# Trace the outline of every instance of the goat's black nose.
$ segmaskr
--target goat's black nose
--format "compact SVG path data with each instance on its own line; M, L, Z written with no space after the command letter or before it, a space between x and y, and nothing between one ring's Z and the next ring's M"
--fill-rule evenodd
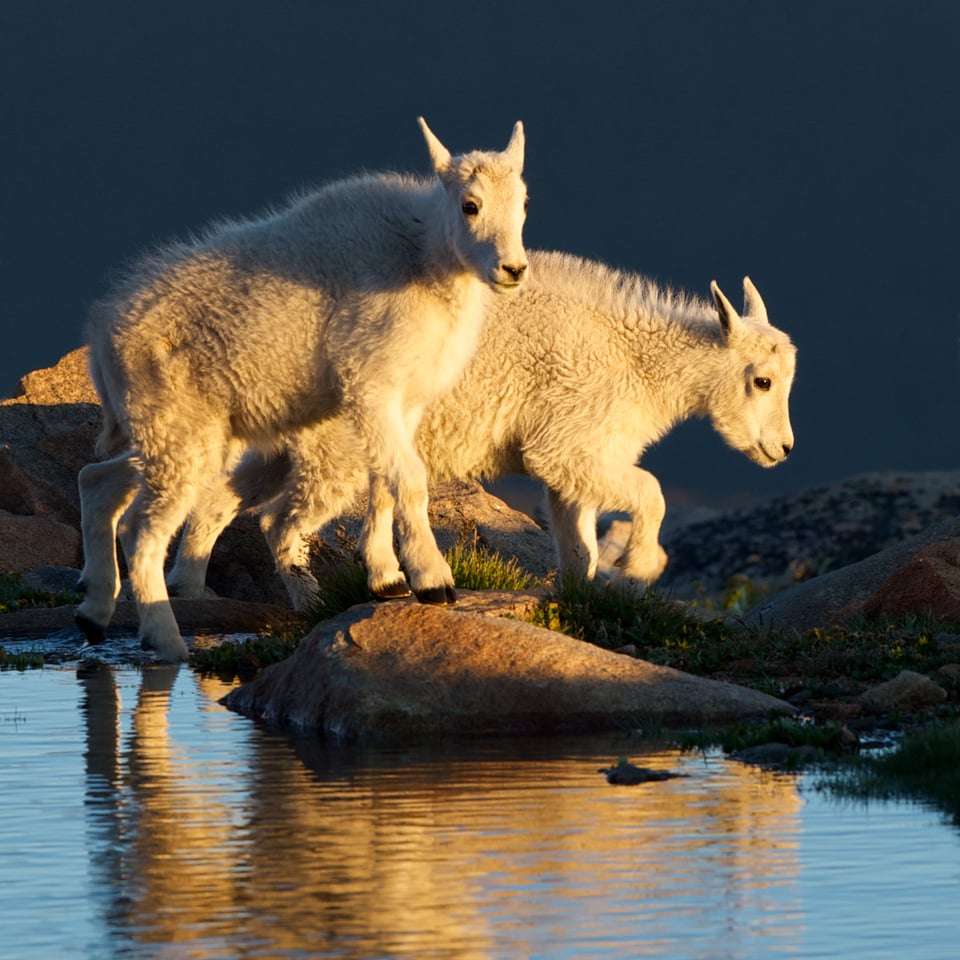
M519 281L526 271L527 267L527 264L511 265L503 264L502 269L515 281Z
M783 444L782 446L783 452L785 457L789 456L793 448L793 444Z

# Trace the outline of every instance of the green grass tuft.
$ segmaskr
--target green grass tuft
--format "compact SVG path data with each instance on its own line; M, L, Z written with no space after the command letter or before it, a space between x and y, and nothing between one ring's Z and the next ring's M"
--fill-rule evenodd
M27 609L48 608L79 604L82 600L82 595L74 591L64 590L56 592L25 587L18 573L0 573L0 614Z
M573 578L564 578L554 584L553 590L540 604L531 617L533 623L609 649L614 649L633 643L639 650L668 643L699 630L700 626L692 614L679 605L665 601L656 594L649 591L638 597L631 590L616 583L589 582Z
M238 677L242 680L249 680L262 668L285 659L295 651L303 635L303 631L287 631L277 634L264 634L252 639L235 642L226 641L213 647L193 650L190 659L190 666L202 675L213 675L228 683Z
M932 803L952 817L954 823L960 824L960 722L955 721L944 725L930 727L908 736L894 750L877 757L866 756L823 777L817 784L817 788L842 798L862 800L909 800Z
M351 561L324 566L318 573L319 588L305 611L306 619L312 623L316 623L329 619L354 605L374 600L367 583L367 571L362 563Z
M497 550L492 552L478 545L475 540L472 542L460 541L446 553L445 557L451 568L456 587L467 590L495 590L516 591L529 589L539 583L536 577L523 569L515 558L504 559Z
M28 651L15 653L7 651L4 647L0 647L0 670L5 669L25 670L42 668L46 662L45 657L40 653Z

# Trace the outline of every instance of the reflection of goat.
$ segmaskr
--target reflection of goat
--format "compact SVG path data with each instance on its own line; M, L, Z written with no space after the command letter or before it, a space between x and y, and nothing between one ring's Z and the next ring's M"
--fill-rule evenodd
M712 303L662 290L650 281L564 254L532 252L530 282L514 297L493 300L477 353L458 385L428 408L417 435L418 450L434 479L526 473L546 484L561 572L593 578L597 562L596 518L600 510L629 510L633 519L631 535L619 567L623 576L648 583L660 576L667 559L657 539L665 508L657 479L635 465L638 455L682 419L707 415L723 439L763 467L783 461L794 444L787 405L795 368L795 349L786 335L769 324L764 304L750 280L744 279L745 317L741 317L714 283ZM295 606L302 606L316 585L307 572L304 536L339 514L367 480L353 425L341 416L300 433L285 454L272 460L249 454L234 473L234 493L199 508L185 532L170 582L180 595L201 595L208 557L216 538L236 512L273 496L263 509L262 521ZM389 493L375 484L360 549L375 591L385 597L404 592L403 577L394 554Z
M119 586L115 541L118 521L140 619L141 641L169 660L185 659L187 653L168 600L162 566L170 539L197 503L214 496L244 447L269 451L319 420L338 414L351 424L366 465L395 499L403 535L400 549L414 589L422 601L443 603L454 599L452 576L427 522L427 474L414 448L414 434L424 406L453 384L475 349L490 290L516 289L525 278L526 257L521 238L527 196L521 175L525 142L519 122L504 153L472 152L454 158L420 120L437 177L433 182L393 174L366 175L330 184L261 219L220 224L192 243L176 245L149 256L93 311L89 328L91 375L105 409L103 443L125 440L130 452L84 468L79 477L85 558L81 584L87 595L77 611L77 623L91 639L100 639L112 615Z

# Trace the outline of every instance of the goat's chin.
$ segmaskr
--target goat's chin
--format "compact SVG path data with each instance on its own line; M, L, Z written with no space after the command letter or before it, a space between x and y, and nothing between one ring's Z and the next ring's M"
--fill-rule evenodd
M493 290L500 294L512 295L523 286L523 281L512 282L503 282L492 278L489 283Z
M779 459L770 456L766 451L762 443L758 443L743 452L756 464L765 468L771 468L776 466L781 463L783 458Z

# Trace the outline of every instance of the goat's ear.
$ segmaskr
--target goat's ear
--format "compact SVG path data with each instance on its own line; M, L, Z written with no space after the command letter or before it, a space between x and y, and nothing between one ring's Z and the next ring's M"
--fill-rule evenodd
M717 308L720 324L728 340L738 331L742 320L714 279L710 286Z
M516 121L511 138L506 148L505 152L516 164L519 170L523 170L525 147L525 134L522 121Z
M757 289L748 276L745 276L743 281L744 295L744 316L748 316L760 322L769 323L766 307Z
M435 172L442 177L446 174L450 167L451 161L451 154L430 129L423 117L418 117L418 122L421 128Z

